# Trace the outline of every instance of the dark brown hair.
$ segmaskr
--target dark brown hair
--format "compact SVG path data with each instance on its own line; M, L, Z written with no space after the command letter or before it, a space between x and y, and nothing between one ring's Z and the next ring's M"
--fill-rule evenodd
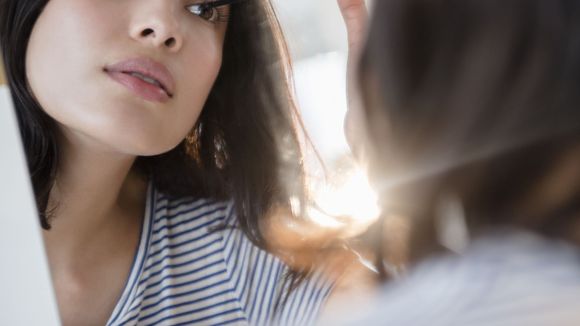
M269 0L249 0L232 4L224 46L222 67L192 134L171 151L154 157L138 157L134 167L151 178L156 188L172 197L194 196L221 200L230 199L234 201L240 227L254 243L264 248L266 244L260 225L263 219L274 206L289 207L290 197L304 199L304 181L301 149L298 137L302 129L291 91L291 64L283 35ZM48 0L0 0L0 41L5 62L8 82L12 92L38 206L42 225L46 230L50 228L50 214L47 210L48 198L54 182L59 161L55 121L44 112L30 91L26 75L25 59L28 42L33 27Z
M536 190L548 180L564 160L572 159L579 163L577 152L580 139L580 1L569 0L376 0L368 41L361 60L359 79L365 92L365 105L373 159L371 174L380 192L385 214L394 213L410 217L414 226L411 242L412 258L419 258L438 248L433 225L439 200L447 194L452 194L461 200L469 229L473 235L498 226L521 227L549 236L576 241L571 232L580 219L579 180L572 180L567 192L546 211L527 212L521 208L529 204Z

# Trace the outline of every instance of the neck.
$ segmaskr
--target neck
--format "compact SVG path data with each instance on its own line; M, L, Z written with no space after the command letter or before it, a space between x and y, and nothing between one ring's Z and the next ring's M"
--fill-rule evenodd
M60 145L59 166L55 184L50 194L48 210L52 210L51 230L44 232L45 242L49 255L56 255L67 260L82 256L89 248L98 246L105 239L111 238L113 233L125 231L133 227L138 220L142 219L147 181L131 170L136 156L121 153L108 149L94 141L78 135L74 137L63 135Z

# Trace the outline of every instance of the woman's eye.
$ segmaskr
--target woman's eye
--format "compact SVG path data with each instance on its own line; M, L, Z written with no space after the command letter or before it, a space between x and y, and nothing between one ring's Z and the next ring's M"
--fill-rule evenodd
M217 8L207 4L195 4L191 5L188 5L186 8L188 11L208 21L212 22L216 22L221 19L220 18L220 13L218 9Z

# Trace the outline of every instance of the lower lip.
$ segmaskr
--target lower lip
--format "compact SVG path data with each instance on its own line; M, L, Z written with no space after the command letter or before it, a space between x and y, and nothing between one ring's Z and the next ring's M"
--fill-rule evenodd
M158 102L162 103L167 102L170 98L168 94L162 89L156 86L146 82L141 79L125 73L117 72L107 72L109 76L113 79L126 87L134 93L147 101Z

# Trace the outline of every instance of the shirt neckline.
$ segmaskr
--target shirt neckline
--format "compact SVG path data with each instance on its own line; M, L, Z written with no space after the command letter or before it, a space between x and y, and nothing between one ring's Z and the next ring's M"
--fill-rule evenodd
M144 217L141 226L139 242L134 255L132 265L122 293L106 325L111 326L122 317L129 307L135 292L137 283L147 257L148 249L148 244L151 237L153 214L155 210L155 198L156 194L151 179L148 182Z

